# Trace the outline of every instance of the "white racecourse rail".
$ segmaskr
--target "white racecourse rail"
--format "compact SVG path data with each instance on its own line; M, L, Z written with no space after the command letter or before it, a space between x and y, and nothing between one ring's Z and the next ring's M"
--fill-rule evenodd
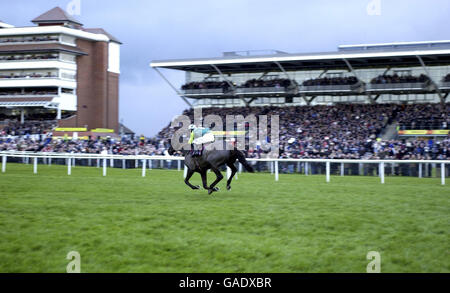
M178 162L178 170L181 170L181 162L185 157L169 156L128 155L112 155L73 153L56 153L46 152L42 153L26 152L18 152L2 151L0 154L2 158L2 173L6 173L7 157L33 159L33 172L37 174L37 159L44 159L51 165L51 159L66 159L67 167L67 174L71 176L71 170L73 166L74 159L97 159L97 167L100 167L100 161L102 161L103 176L107 176L107 161L110 160L110 166L113 167L115 160L129 160L142 161L142 176L146 177L147 161L149 169L152 169L152 160L173 160ZM258 159L248 158L247 161L254 161L271 162L272 171L275 177L275 181L279 181L279 171L278 162L305 162L308 169L308 163L326 163L326 182L330 182L330 163L341 163L341 176L343 176L343 163L361 163L378 164L379 168L379 175L382 185L385 181L384 167L386 163L404 164L405 163L414 163L419 164L419 177L422 177L422 163L441 164L441 184L445 186L445 164L450 164L450 160L366 160L344 159L271 159L273 158ZM229 177L230 171L227 166L227 174ZM242 166L238 169L242 171Z

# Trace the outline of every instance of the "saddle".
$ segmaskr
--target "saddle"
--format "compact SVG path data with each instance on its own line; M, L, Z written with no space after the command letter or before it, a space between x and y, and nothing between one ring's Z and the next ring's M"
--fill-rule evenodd
M204 146L203 144L201 149L195 149L192 145L191 149L191 153L192 157L194 157L201 156L203 152L204 148Z

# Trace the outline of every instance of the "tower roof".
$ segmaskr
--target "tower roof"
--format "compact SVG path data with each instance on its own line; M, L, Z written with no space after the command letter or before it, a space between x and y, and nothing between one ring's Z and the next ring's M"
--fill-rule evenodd
M76 23L74 24L82 25L82 23L81 23L59 7L55 7L32 20L33 23L50 23L67 22Z
M83 28L84 31L97 34L103 34L107 36L110 40L117 43L122 44L118 39L103 29L101 28Z

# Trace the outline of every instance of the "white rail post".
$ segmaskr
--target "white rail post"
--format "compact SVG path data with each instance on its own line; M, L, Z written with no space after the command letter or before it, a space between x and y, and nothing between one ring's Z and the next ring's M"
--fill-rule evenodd
M309 162L305 162L305 175L308 176L309 170Z
M270 165L271 174L274 174L274 162L272 161L271 160Z
M242 165L243 164L239 163L239 167L238 171L239 169L239 174L243 173L242 172Z
M88 166L91 166L92 164L92 158L89 158L88 161Z
M33 173L36 174L37 174L37 159L39 158L35 157L34 156L33 165Z
M106 176L107 174L107 160L105 157L103 160L103 176Z
M152 160L153 159L149 159L149 169L152 170L152 164L153 166Z
M142 161L142 177L145 177L146 173L146 161L144 158Z
M183 179L184 178L186 178L188 169L186 165L184 165Z
M179 160L177 160L177 170L180 171L181 167L181 161Z
M5 155L3 155L2 158L2 173L5 173L6 171L7 156Z
M51 166L52 164L52 159L50 156L48 159L48 165Z
M97 168L101 167L100 166L100 160L101 159L97 158Z
M326 182L330 182L330 163L328 160L326 163Z
M344 163L341 162L340 165L340 176L344 176L344 172L345 174L344 169Z
M422 175L422 163L419 163L419 169L418 174L419 172L418 177L420 178L424 177Z
M122 169L126 169L126 160L124 159L122 159Z
M69 158L67 162L68 162L68 169L67 174L70 175L71 175L71 165L72 159Z
M381 180L381 184L384 184L385 183L384 168L384 162L380 162L379 167L379 172Z
M114 160L112 157L110 160L110 167L113 168L114 168Z
M77 166L76 165L76 159L75 158L71 159L73 160L73 167Z
M274 162L275 176L275 181L279 181L279 171L278 164L278 160Z
M445 185L445 163L441 163L441 185Z
M138 160L136 158L135 163L135 168L138 168Z

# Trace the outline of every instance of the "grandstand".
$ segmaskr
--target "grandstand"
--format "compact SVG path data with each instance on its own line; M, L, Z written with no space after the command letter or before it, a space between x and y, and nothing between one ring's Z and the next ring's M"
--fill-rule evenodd
M277 51L254 55L252 51L240 52L225 52L222 57L214 58L163 60L152 61L150 66L156 70L186 103L190 108L183 113L193 118L193 109L202 108L203 115L216 114L225 117L225 115L272 114L280 115L280 157L311 158L370 158L419 159L448 159L450 155L449 126L450 122L448 96L450 89L450 41L430 41L375 44L341 45L336 52L293 54ZM182 70L186 75L185 83L179 90L166 78L161 69ZM159 133L159 138L169 140L174 131L169 125ZM255 155L256 150L249 150L249 156Z
M35 26L15 27L0 21L0 131L5 127L10 134L12 128L17 128L17 123L22 125L21 129L33 130L23 124L30 123L38 123L47 120L43 125L58 127L62 130L69 128L86 129L79 135L90 135L93 129L106 129L115 133L119 132L118 108L119 102L120 50L121 42L101 28L86 28L77 20L60 8L56 7L31 20ZM59 135L73 135L73 131L59 131Z

